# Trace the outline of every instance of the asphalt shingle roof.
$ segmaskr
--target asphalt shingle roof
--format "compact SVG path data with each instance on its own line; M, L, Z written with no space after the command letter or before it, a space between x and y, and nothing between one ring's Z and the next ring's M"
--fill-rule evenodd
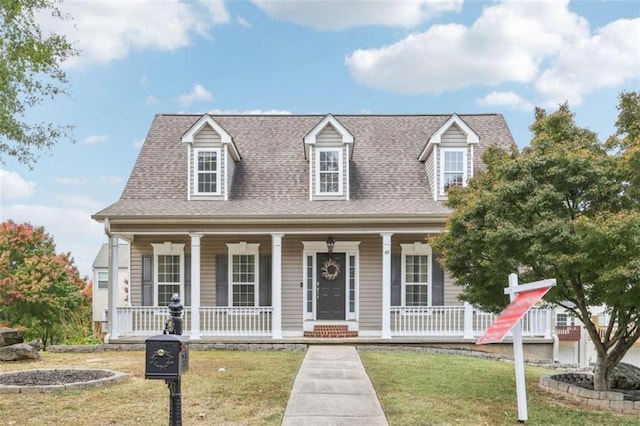
M336 119L356 138L350 166L350 201L310 201L309 196L309 164L305 158L303 138L325 116L319 115L212 115L213 119L231 135L242 157L236 168L229 201L187 201L187 150L180 137L199 119L200 115L156 115L120 200L96 214L95 218L116 217L202 216L207 217L337 216L426 215L442 215L448 212L441 202L433 200L423 163L416 160L431 136L451 115L335 115ZM481 138L473 153L477 164L487 146L494 144L504 147L514 146L514 141L503 117L498 114L459 115Z

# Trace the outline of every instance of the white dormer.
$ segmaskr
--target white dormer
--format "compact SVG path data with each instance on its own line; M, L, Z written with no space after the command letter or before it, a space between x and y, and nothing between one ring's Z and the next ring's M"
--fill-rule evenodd
M425 168L434 200L446 199L446 192L450 186L466 186L468 179L473 177L474 147L479 141L479 135L464 122L457 114L453 114L437 129L429 139L418 159L425 162Z
M354 143L354 136L333 116L328 113L304 138L305 156L309 163L309 192L311 200L349 200L349 162L352 155Z
M228 200L236 164L241 158L233 139L211 116L205 114L182 136L181 141L188 144L188 199L219 200Z

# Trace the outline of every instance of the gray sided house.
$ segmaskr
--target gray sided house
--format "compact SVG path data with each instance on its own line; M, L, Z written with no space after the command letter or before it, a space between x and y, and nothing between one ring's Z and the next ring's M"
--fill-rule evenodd
M429 237L443 231L449 210L442 204L451 185L463 185L484 166L480 158L490 144L508 148L515 144L503 117L497 114L443 115L156 115L120 200L92 216L105 224L113 259L118 259L118 241L124 240L130 243L130 306L121 306L117 299L119 282L110 283L109 340L157 334L166 318L166 306L174 292L180 294L185 305L185 332L191 339L345 337L377 339L411 338L473 342L494 318L458 301L459 290L437 261L439 255L429 244ZM540 310L531 315L523 332L533 338L550 339L550 314Z

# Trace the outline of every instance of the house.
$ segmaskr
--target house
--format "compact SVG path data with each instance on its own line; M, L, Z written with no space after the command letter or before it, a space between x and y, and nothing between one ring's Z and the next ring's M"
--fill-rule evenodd
M505 148L515 144L503 117L499 114L401 115L156 115L120 200L92 216L105 225L115 260L121 239L130 243L130 307L116 304L117 281L110 288L115 309L110 310L109 337L112 341L158 333L166 317L166 306L174 292L180 294L185 305L185 333L196 339L239 337L281 339L332 336L380 339L401 338L450 339L474 343L494 318L458 301L459 289L438 262L438 256L429 243L429 237L443 231L449 211L443 204L451 185L464 185L482 166L482 154L492 143ZM524 327L525 335L551 342L551 312L538 313Z
M109 265L108 244L103 244L100 249L92 265L93 277L92 309L93 327L94 335L100 337L106 330L107 321L108 301ZM129 249L128 244L120 244L118 252L119 253L118 264L118 287L119 293L118 306L129 306L128 290L129 274Z

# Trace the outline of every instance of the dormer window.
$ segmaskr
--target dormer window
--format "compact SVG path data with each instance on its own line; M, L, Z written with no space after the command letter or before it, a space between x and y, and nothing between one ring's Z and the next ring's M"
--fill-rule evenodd
M440 195L446 195L447 190L452 186L465 186L467 180L466 153L466 149L441 149L441 165L440 169L442 175L440 181L442 184L440 191Z
M194 155L196 162L194 169L195 194L200 195L217 195L220 193L219 180L220 171L219 162L221 150L208 148L209 149L196 149L194 151Z
M317 184L316 186L318 195L341 195L343 186L343 161L342 159L343 149L318 149L316 171L317 169Z

